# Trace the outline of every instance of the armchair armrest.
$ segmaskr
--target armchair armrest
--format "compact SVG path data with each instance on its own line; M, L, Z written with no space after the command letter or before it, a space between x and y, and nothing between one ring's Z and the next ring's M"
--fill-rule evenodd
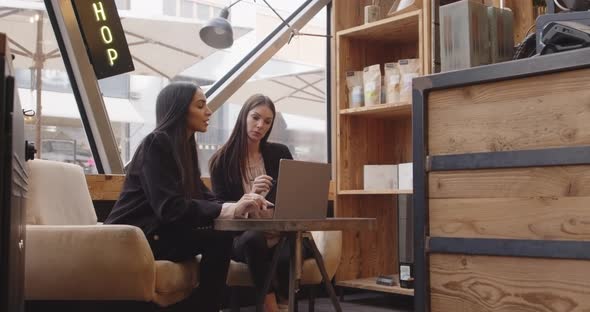
M25 259L25 299L31 300L129 300L152 301L155 290L155 263L153 255L143 232L137 227L125 225L96 225L74 226L26 225Z
M334 276L339 266L341 260L342 238L342 231L312 231L311 234L316 245L324 261L325 268L330 279ZM322 280L321 274L314 258L308 259L303 262L302 278L301 282L303 285L320 283Z

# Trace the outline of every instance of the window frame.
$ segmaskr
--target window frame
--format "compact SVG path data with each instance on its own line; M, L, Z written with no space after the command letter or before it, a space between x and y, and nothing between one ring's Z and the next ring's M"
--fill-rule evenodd
M81 35L79 28L63 30L59 28L60 19L64 14L72 14L71 9L60 5L63 1L59 0L45 0L46 5L54 30L62 55L83 122L85 132L99 173L123 173L123 166L111 126L105 111L104 103L98 89L98 82L93 71L94 84L85 79L77 81L82 71L87 72L88 68L92 69L88 60L81 65L79 58L64 51L70 50L77 51L86 51L80 47L80 42L75 42L72 48L72 34L76 37ZM304 18L314 18L307 16L298 16L301 12L308 13L305 9L311 10L311 5L319 11L326 6L327 22L327 35L331 34L331 0L308 0L303 3L283 22L279 25L225 75L213 84L206 94L209 98L215 91L223 90L224 84L230 79L240 78L247 80L257 69L252 72L249 77L233 77L241 70L254 58L261 59L261 52L272 52L270 56L266 54L262 58L274 56L285 43L284 37L287 30L287 23L292 25ZM331 126L332 122L331 109L331 39L327 36L326 69L326 105L327 162L332 163L331 155L332 137ZM179 2L187 0L176 0L176 12L179 13ZM272 43L276 41L283 44L278 48ZM56 18L56 10L61 14ZM193 8L193 14L195 14L196 4ZM240 81L240 86L247 81ZM315 6L323 5L319 9ZM209 7L212 12L213 6ZM94 99L89 101L88 97Z

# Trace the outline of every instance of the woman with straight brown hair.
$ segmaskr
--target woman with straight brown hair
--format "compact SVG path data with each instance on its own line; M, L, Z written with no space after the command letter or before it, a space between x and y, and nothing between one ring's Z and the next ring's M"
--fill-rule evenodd
M217 197L223 200L230 201L236 200L245 194L253 193L265 196L268 201L275 202L276 191L275 184L278 177L280 159L294 159L286 145L268 142L268 138L272 129L276 115L276 110L274 104L269 97L261 94L255 94L246 101L240 112L235 126L228 141L212 156L210 163L211 180L213 190ZM232 259L236 261L246 263L250 270L253 282L258 289L262 289L268 273L272 256L279 238L277 233L273 233L254 231L246 231L235 238ZM289 251L287 247L280 251L279 263L277 269L278 278L274 282L274 286L266 296L264 304L265 310L269 312L278 312L277 298L281 304L288 301L288 277ZM268 218L272 216L269 209L249 215L255 218ZM304 256L309 257L310 253L304 249Z

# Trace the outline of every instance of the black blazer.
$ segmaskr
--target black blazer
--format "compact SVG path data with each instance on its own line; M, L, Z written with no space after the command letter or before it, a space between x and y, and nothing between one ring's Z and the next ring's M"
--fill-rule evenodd
M224 176L227 175L227 170L225 164L221 164L211 172L211 177L212 189L218 199L225 201L237 201L244 195L243 186L241 180L236 181L227 185ZM266 174L272 177L275 181L278 179L278 175L280 159L294 159L287 146L277 143L272 143L268 142L262 149L261 152L263 157ZM274 203L276 195L276 185L266 197L269 201Z
M151 245L154 239L158 240L160 235L171 237L180 231L212 226L214 219L220 215L222 205L215 198L199 178L197 182L202 195L200 199L185 199L181 180L180 169L175 159L173 146L170 137L165 132L152 132L142 142L128 168L123 188L119 198L106 220L106 224L128 224L137 226L142 229ZM193 174L199 174L198 167Z

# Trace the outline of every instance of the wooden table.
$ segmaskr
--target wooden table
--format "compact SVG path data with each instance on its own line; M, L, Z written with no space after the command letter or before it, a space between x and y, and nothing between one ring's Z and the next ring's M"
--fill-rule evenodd
M262 311L262 304L264 297L268 291L272 277L275 273L278 261L279 251L284 244L289 244L290 250L289 299L289 311L295 311L295 294L299 286L299 282L301 278L302 258L302 244L306 244L310 249L321 273L325 287L329 294L334 307L338 312L342 311L337 297L326 271L322 257L312 237L309 233L302 233L309 231L339 231L344 230L367 231L376 229L376 219L372 218L327 218L325 219L312 219L308 220L292 219L288 220L282 219L217 219L214 226L215 230L226 231L243 231L247 230L266 231L276 231L281 232L281 238L273 256L269 273L257 301L257 310Z

